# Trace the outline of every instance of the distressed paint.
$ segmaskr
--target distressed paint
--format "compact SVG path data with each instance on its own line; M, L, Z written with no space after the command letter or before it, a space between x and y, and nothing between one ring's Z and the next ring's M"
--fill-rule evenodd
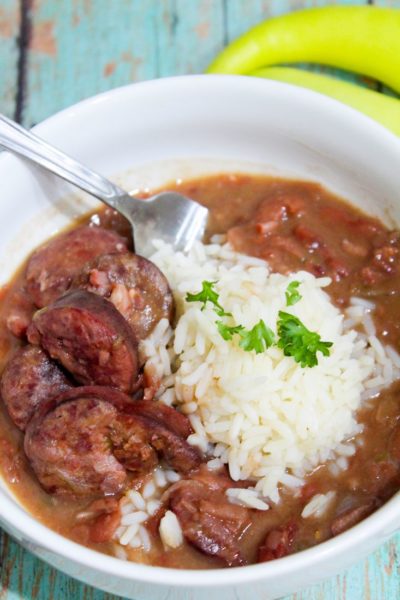
M17 91L17 76L18 50L17 40L20 22L20 13L18 0L0 0L0 99L0 111L10 117L14 116L15 106L15 99Z
M202 71L214 55L226 43L262 19L306 6L334 3L319 0L189 0L33 0L32 31L28 56L28 78L24 96L24 123L30 125L83 98L119 85L150 78ZM83 585L38 560L0 531L0 600L118 600L114 597ZM366 560L330 580L283 600L397 600L400 596L400 534L394 537ZM18 51L19 0L0 0L0 111L12 116L15 111ZM375 4L400 8L400 0L375 0ZM348 4L363 4L365 0L342 0ZM339 76L352 80L354 76L333 70Z
M47 27L47 42L44 49L38 44L30 50L28 63L29 73L27 89L27 98L24 122L30 125L39 121L51 114L86 97L129 82L154 77L158 75L158 55L155 24L160 11L159 3L146 0L140 2L97 0L93 2L89 0L61 0L57 2L35 2L32 29L34 39L40 40L40 30Z
M193 2L189 11L186 0L143 0L139 1L121 0L114 2L107 0L60 0L56 2L35 2L32 27L32 37L28 62L29 74L24 122L30 125L81 99L130 82L177 74L202 71L223 44L223 1L202 0Z
M306 6L334 3L315 0L191 0L190 4L185 0L120 0L113 2L106 0L41 0L33 0L32 33L28 58L28 78L23 122L27 125L31 125L80 100L108 89L136 81L178 74L201 72L226 42L231 40L262 19ZM325 69L349 80L360 80L356 76L331 69ZM365 4L368 0L344 0L348 4Z
M224 0L200 0L192 1L189 10L187 0L164 0L159 4L162 5L161 20L157 23L158 29L158 44L162 51L160 52L159 73L162 77L173 75L202 72L211 61L215 54L221 50L224 44Z

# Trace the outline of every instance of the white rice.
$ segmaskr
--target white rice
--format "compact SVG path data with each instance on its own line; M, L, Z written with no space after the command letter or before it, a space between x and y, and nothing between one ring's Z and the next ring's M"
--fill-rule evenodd
M231 503L236 504L260 510L265 511L269 509L269 505L261 500L257 491L253 488L242 489L238 488L231 488L226 491L227 497Z
M181 527L177 517L174 512L168 510L163 517L160 522L159 531L161 539L166 550L170 548L174 549L180 546L183 542L183 535Z
M392 348L384 347L378 339L370 313L375 306L370 302L354 297L344 316L333 304L324 289L330 282L329 278L317 278L304 271L287 276L270 273L265 261L236 253L226 244L197 244L189 254L175 253L170 245L158 241L152 259L168 278L176 301L178 318L174 332L164 318L141 347L142 355L156 372L160 380L159 399L169 405L176 404L188 415L195 433L188 439L190 443L214 455L209 468L227 463L232 480L253 478L255 486L251 502L255 499L267 506L280 500L280 487L295 488L303 484L303 476L321 463L332 460L332 472L337 474L348 466L348 458L355 452L354 437L363 430L355 415L362 403L375 397L381 389L399 377L400 357ZM304 369L291 357L285 357L279 348L273 346L263 353L245 352L238 345L238 340L226 341L219 334L215 322L218 318L210 306L202 311L200 303L185 303L186 293L200 291L204 280L214 281L221 305L233 315L233 323L251 328L262 319L275 333L278 310L284 310L297 316L310 330L318 332L323 340L334 342L329 357L318 356L319 365ZM292 280L300 281L301 302L286 308L285 291ZM236 489L230 500L237 501L239 493Z
M310 501L304 508L301 515L304 519L310 518L317 519L321 518L329 507L335 496L336 495L334 491L331 491L325 494L318 494L313 497Z
M166 319L162 319L148 338L141 343L140 350L147 371L159 380L158 400L170 406L177 405L189 418L194 431L187 441L213 457L206 463L211 472L226 464L233 480L252 479L255 487L227 489L226 495L230 502L266 512L272 503L279 502L282 486L294 491L304 484L304 476L321 463L328 462L331 475L337 476L348 467L348 461L363 443L362 427L357 420L357 411L363 404L374 401L382 389L400 376L400 356L392 347L383 345L377 337L371 314L375 306L371 301L353 297L344 315L333 305L323 288L330 284L329 278L316 278L304 271L288 276L270 273L265 261L235 253L220 235L209 245L198 244L188 255L174 253L170 246L157 241L157 251L152 259L168 277L177 305L177 324L174 332ZM234 323L250 328L261 319L275 332L278 310L284 310L297 316L310 329L319 333L322 339L333 342L330 357L318 356L319 365L312 368L303 368L275 346L260 354L242 351L236 340L224 341L214 324L218 317L210 307L202 311L199 303L185 303L186 293L199 291L203 280L215 281L221 305L233 315ZM147 520L161 508L161 494L181 477L176 471L158 467L139 489L131 489L121 501L121 522L115 537L115 555L122 559L128 559L127 548L150 551L151 539L146 527ZM175 514L168 510L160 523L159 533L165 550L177 548L183 543L182 529ZM303 518L321 519L335 498L335 491L313 496L301 513ZM288 284L294 280L300 281L301 301L291 307L286 307L285 292Z
M160 498L166 487L179 480L181 475L172 470L165 470L161 467L157 467L139 490L133 489L127 492L121 502L121 520L120 525L116 532L115 539L122 546L135 549L140 549L147 552L151 549L151 539L146 527L146 523L150 517L154 515L161 506Z

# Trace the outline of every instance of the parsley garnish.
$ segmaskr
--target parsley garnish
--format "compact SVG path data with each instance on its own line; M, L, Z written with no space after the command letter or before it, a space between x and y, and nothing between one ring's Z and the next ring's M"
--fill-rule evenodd
M303 368L307 366L312 367L318 365L317 352L319 351L325 356L329 356L330 352L329 348L332 346L332 342L321 341L320 335L307 329L301 321L295 316L283 311L279 311L279 319L277 323L277 328L279 339L277 344L283 351L286 356L292 356Z
M238 332L242 339L239 343L239 345L243 350L248 351L254 350L257 353L261 353L274 344L275 340L275 333L267 326L263 320L261 320L250 330L245 330Z
M285 356L290 356L303 367L312 367L318 364L317 352L321 352L325 356L329 356L332 342L322 341L320 335L307 329L303 323L296 316L279 310L277 325L278 342L275 333L261 319L251 330L246 330L243 325L228 325L221 320L215 321L218 331L224 340L230 341L236 333L240 337L239 346L245 351L254 351L258 354L263 352L274 344L283 350ZM213 305L213 309L219 317L232 317L232 313L227 313L219 302L219 295L214 288L216 281L202 281L202 291L196 294L187 293L186 302L202 302L201 310L204 310L208 302ZM287 306L291 306L300 301L302 297L298 290L300 281L292 281L287 287L285 294Z
M291 306L295 304L301 300L302 296L299 292L298 289L300 285L300 281L292 281L287 287L285 294L286 298L286 304L287 306Z
M198 294L187 293L186 298L186 302L194 302L198 301L203 303L201 310L203 311L205 308L208 301L214 305L214 309L218 316L222 317L225 316L231 316L231 313L226 313L223 308L219 303L219 294L215 291L214 286L217 282L202 281L202 289Z
M231 340L234 334L241 333L244 329L245 328L241 325L235 326L229 326L222 322L224 321L216 321L216 324L219 332L223 339L227 341Z

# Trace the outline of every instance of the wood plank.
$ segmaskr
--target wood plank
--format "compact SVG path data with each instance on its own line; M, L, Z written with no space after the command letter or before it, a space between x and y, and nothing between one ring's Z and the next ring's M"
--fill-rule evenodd
M84 585L53 568L26 551L2 532L0 536L0 600L118 600L118 597Z
M24 116L24 123L30 125L84 98L127 83L163 76L199 71L203 69L222 45L222 3L210 0L195 0L188 11L186 0L164 0L157 2L150 0L120 0L114 3L107 0L77 0L73 3L68 0L61 0L55 3L48 0L37 4L34 14L33 29L29 58L28 100Z
M222 48L224 44L224 0L195 0L188 4L187 0L168 0L163 2L161 17L157 23L157 35L158 45L161 49L159 65L159 76L163 77L168 76L203 72L212 59Z
M0 539L0 600L118 600L117 596L107 594L81 584L49 566L22 549L19 545L12 541L3 533ZM358 563L343 573L321 584L311 587L304 591L287 597L281 600L398 600L400 596L400 562L399 558L400 534L394 537L366 560Z
M19 54L17 40L19 32L20 20L20 16L19 3L15 0L1 0L0 7L0 71L1 75L0 80L0 111L10 117L13 117L15 112L15 101L17 93L18 67L18 58Z
M57 2L45 1L36 4L33 17L33 30L29 56L28 100L23 122L28 125L38 122L61 109L89 96L126 83L130 81L150 78L157 73L157 46L155 42L155 14L159 10L153 2L147 0L139 2L98 0L78 0L74 2L62 0Z
M120 0L116 3L103 0L76 0L72 3L67 0L60 0L56 3L45 0L36 5L33 17L33 29L28 62L29 74L24 124L31 125L84 98L114 87L141 80L186 73L202 72L215 54L223 47L224 41L231 40L261 20L302 6L321 5L324 1L298 0L194 0L188 5L187 0L140 0ZM327 70L351 81L360 80L356 76L333 69ZM345 0L349 4L363 4L367 0Z
M305 591L281 600L397 600L400 596L399 562L398 555L400 538L398 534L364 561L358 563L351 568L319 585L311 587Z

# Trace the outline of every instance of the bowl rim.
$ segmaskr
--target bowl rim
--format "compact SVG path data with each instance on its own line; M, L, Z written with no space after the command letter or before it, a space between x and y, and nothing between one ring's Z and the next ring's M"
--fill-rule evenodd
M274 561L240 567L204 570L180 569L155 566L121 560L86 547L70 540L48 528L20 506L5 492L0 489L0 523L10 524L34 549L35 545L81 566L126 580L159 585L185 586L203 588L211 586L216 587L273 579L305 569L315 569L319 563L331 560L349 550L356 544L366 542L389 527L388 533L394 531L395 516L400 514L400 497L398 493L371 515L346 532L313 547ZM96 95L64 109L35 126L32 130L45 137L56 127L75 118L81 119L87 111L93 111L98 103L112 104L127 95L134 94L139 90L151 93L169 86L185 89L185 86L212 86L216 92L226 86L247 88L248 93L269 94L286 98L292 95L292 101L314 108L339 121L350 129L367 132L372 142L376 140L386 145L389 152L396 152L400 156L400 139L375 121L342 103L315 92L286 83L243 76L242 75L184 75L129 84ZM11 156L5 151L0 158L0 168L5 168Z

